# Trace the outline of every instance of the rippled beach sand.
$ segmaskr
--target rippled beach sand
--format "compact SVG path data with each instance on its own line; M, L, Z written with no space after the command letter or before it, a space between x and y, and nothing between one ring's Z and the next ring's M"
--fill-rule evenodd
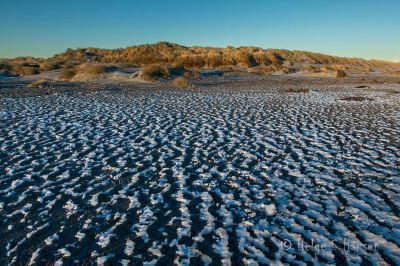
M261 78L224 77L199 79L187 89L172 89L169 84L99 83L52 83L44 88L28 89L18 81L2 81L0 87L0 265L94 264L221 265L337 264L400 265L400 101L400 85L396 79L323 79L275 77Z

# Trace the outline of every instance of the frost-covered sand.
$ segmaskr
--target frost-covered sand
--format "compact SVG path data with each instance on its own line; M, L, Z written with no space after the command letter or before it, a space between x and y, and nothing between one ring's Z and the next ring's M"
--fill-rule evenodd
M0 87L0 265L69 265L74 264L191 265L263 265L328 263L333 264L400 265L400 93L394 93L400 86L395 80L327 79L313 79L274 77L248 79L231 77L202 79L186 90L171 89L165 82L160 85L125 83L55 83L43 89L26 89L17 81L4 81ZM284 91L293 88L311 88L309 93L290 93ZM367 97L365 101L347 101L339 100L351 96ZM370 86L366 88L354 88L361 85Z

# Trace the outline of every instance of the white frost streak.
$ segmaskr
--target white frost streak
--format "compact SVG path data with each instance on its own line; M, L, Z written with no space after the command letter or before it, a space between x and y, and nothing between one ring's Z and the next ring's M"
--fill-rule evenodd
M233 255L231 254L233 253L229 252L228 243L228 235L226 231L222 228L218 228L215 232L219 239L216 244L213 245L213 250L214 248L215 253L219 254L222 258L221 262L222 262L223 265L231 265L230 258Z

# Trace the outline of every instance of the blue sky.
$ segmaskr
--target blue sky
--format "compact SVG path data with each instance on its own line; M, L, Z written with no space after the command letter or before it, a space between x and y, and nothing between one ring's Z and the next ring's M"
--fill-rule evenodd
M256 46L266 48L281 48L293 50L305 50L341 56L372 58L396 61L400 61L400 0L301 0L207 1L165 1L149 0L145 1L123 0L104 1L100 0L0 0L0 57L32 56L45 57L64 51L68 48L87 47L115 48L161 41L168 41L190 46L195 45L224 47L229 45L236 46Z

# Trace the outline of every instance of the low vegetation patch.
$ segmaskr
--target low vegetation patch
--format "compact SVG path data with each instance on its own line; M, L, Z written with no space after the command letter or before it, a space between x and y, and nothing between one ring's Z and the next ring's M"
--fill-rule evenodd
M318 68L314 66L304 66L306 67L302 67L300 70L301 72L310 73L318 73L322 71Z
M40 71L46 72L49 71L55 70L60 68L62 64L62 62L58 61L45 61L41 63L40 64Z
M336 77L339 78L343 78L347 77L347 75L345 71L340 69L336 71Z
M42 80L33 81L32 83L28 84L28 86L26 87L33 88L43 88L45 85L46 84L47 80L42 79Z
M276 72L277 71L277 67L273 66L267 66L264 65L260 66L254 67L250 69L249 68L249 72L259 75L270 75Z
M141 77L146 81L153 82L157 80L158 79L162 78L164 79L169 77L171 75L167 66L163 64L151 64L151 65L144 67L142 71L141 72Z
M197 79L201 78L202 74L200 70L196 70L192 69L193 70L185 70L184 74L183 74L184 76L189 78L193 80L197 80Z
M59 79L68 81L70 80L77 74L75 69L71 68L66 68L68 69L63 69L60 75L59 74Z
M12 72L18 75L22 76L26 76L38 74L40 73L39 68L34 66L33 66L16 65L12 67Z
M97 75L111 71L111 70L115 69L115 66L109 65L99 64L85 63L81 65L77 68L77 69L79 73L84 73L93 75Z
M0 76L10 77L17 76L17 75L13 73L8 70L0 70Z
M189 83L186 78L182 77L178 77L173 80L173 86L177 88L187 88L189 85Z

